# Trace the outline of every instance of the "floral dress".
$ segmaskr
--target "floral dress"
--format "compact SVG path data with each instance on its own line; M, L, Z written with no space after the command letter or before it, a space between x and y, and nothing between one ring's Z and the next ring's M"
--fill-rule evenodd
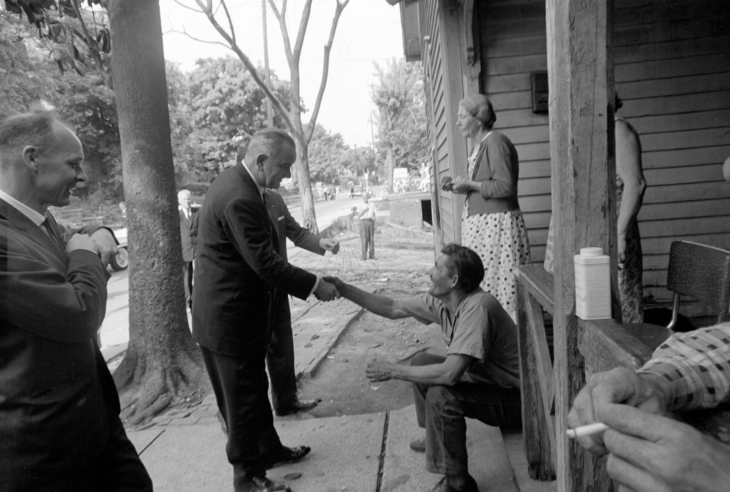
M517 309L516 296L516 280L514 274L514 267L530 263L530 248L523 216L520 210L497 213L468 215L468 200L466 200L462 216L462 244L478 253L484 265L485 276L479 287L494 296L515 322ZM472 175L479 149L478 145L473 155L469 158L468 175Z

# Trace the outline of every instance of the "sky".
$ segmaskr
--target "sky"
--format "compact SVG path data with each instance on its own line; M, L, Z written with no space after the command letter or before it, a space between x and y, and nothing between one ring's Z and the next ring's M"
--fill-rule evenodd
M330 58L328 82L317 122L330 131L342 134L347 145L370 146L372 141L370 119L376 108L371 100L371 86L376 82L374 62L382 66L389 60L403 58L403 50L399 7L390 5L384 0L350 0L340 18ZM184 71L192 70L197 59L207 57L236 56L231 50L223 46L193 40L182 31L199 40L224 42L203 14L190 11L172 0L160 0L160 6L165 55L166 60L177 62ZM306 108L313 108L322 75L323 48L328 36L335 8L335 0L314 0L300 63L301 79L301 93ZM256 66L264 64L262 0L228 0L227 4L234 24L238 45ZM280 79L290 80L290 76L278 22L267 4L267 19L270 67ZM287 22L292 46L298 30L303 0L287 0ZM217 17L222 26L228 26L222 8ZM177 0L184 5L196 8L195 0ZM310 113L303 116L303 123L309 122ZM282 0L275 0L278 6Z

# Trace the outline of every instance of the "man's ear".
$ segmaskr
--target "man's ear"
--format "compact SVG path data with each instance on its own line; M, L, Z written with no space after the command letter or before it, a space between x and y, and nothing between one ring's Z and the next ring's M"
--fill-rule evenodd
M268 159L268 156L265 154L258 154L256 158L256 167L258 168L262 168L265 163Z
M39 154L38 148L34 146L25 146L22 151L22 156L25 163L29 168L35 172L38 172L38 167L36 161Z
M457 273L456 275L452 275L450 281L450 286L453 290L458 284L459 280L459 276Z

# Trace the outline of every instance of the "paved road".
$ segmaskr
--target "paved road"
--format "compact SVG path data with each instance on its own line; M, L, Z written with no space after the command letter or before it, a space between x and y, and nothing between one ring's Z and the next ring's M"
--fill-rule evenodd
M108 297L106 317L101 329L101 335L102 349L107 359L115 354L115 350L123 350L129 338L128 329L128 285L129 269L121 272L114 272L108 283ZM315 206L315 211L320 229L327 227L334 222L337 218L350 212L351 207L355 206L361 201L360 197L350 198L344 195L333 201L316 201ZM301 207L292 207L290 211L296 220L301 221Z

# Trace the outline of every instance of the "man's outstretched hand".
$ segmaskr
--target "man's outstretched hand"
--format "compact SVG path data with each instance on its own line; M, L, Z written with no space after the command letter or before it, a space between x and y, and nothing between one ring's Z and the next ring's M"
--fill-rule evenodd
M96 243L103 266L107 266L110 262L112 257L116 255L118 251L117 242L111 232L105 228L99 228L91 235L91 239Z
M340 248L339 241L333 238L322 238L319 243L321 248L331 252L333 254L337 254Z
M334 284L330 282L324 277L319 283L318 287L315 291L315 295L318 299L322 301L327 302L340 298L340 294L338 290Z

